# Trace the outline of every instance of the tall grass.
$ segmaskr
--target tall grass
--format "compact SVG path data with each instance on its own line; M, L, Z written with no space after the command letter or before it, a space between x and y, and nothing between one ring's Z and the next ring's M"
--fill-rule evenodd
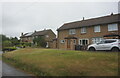
M118 72L118 53L116 52L87 52L75 51L63 50L45 49L31 48L27 48L25 49L21 49L11 52L10 52L3 54L3 57L4 61L5 61L12 64L13 65L26 71L28 71L36 75L37 76L116 76Z

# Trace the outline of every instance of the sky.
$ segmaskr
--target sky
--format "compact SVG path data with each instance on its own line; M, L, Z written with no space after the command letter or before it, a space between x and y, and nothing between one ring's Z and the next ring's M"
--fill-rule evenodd
M41 2L37 0L31 0L27 1L25 0L20 2L19 0L18 1L12 0L12 2L5 0L5 1L0 3L0 17L3 17L1 18L0 19L0 33L4 34L10 37L16 37L14 36L20 37L20 35L23 31L23 33L29 32L33 32L36 30L38 31L46 29L52 29L55 34L57 34L57 32L56 30L65 23L73 22L75 21L79 21L83 19L83 17L86 19L94 18L104 16L109 15L113 12L115 14L119 13L118 12L118 1L120 0L115 0L113 3L113 0L105 0L101 2L102 1L93 0L89 1L85 0L86 1L70 0L69 2L65 0L60 1L56 2L53 0L51 2L46 0L42 2L41 0Z

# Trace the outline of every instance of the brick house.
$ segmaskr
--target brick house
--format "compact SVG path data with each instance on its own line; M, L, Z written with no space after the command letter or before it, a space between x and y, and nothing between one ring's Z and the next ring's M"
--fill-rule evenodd
M83 20L74 22L66 23L59 28L58 30L57 28L58 34L58 49L66 49L73 50L75 49L75 45L88 46L90 44L95 43L100 41L104 38L118 38L118 35L120 35L120 34L117 33L119 33L120 29L118 28L120 28L120 24L117 23L120 22L120 20L118 18L120 15L120 14L111 14L111 15L96 18L88 19L85 20L84 18Z
M47 47L52 48L53 47L52 42L55 37L56 39L56 36L54 32L50 29L46 29L48 30L37 31L26 33L25 34L21 33L20 40L22 42L26 42L33 43L33 39L36 37L41 36L43 36L45 40L47 43Z

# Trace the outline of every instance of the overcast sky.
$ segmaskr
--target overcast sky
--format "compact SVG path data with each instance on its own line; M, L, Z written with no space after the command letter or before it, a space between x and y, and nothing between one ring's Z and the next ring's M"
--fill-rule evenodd
M102 16L109 15L113 12L114 14L118 13L118 2L6 2L2 3L2 8L0 8L0 10L3 10L0 12L0 16L2 19L0 17L0 21L2 20L2 32L0 27L0 33L6 34L5 35L14 37L15 36L19 37L22 31L23 32L32 32L35 30L39 31L45 29L52 29L57 35L57 33L56 29L63 25L65 23L76 21L78 21L82 20L83 17L85 17L85 19L98 17ZM1 3L0 5L1 7Z

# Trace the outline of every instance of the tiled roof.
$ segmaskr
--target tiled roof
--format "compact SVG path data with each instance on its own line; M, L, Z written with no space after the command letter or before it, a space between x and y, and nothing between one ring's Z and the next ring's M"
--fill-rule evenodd
M30 33L26 33L21 36L21 39L23 37L27 37L32 36L33 32L28 32Z
M85 20L78 21L69 23L66 23L63 25L58 29L57 28L58 31L61 30L69 29L78 28L86 26L92 26L97 25L106 24L113 23L120 22L120 19L117 18L120 17L120 14L113 14L115 15L110 15L102 17L89 19Z
M33 33L33 32L23 34L20 38L25 37L35 36L42 35L40 36L45 35L50 31L53 31L50 29L47 30L37 31Z

